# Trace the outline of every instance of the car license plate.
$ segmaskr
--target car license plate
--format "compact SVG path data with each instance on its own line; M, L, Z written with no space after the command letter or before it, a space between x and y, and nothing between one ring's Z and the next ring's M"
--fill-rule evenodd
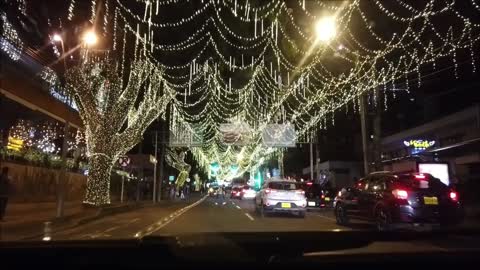
M325 201L328 201L326 202L330 201L330 197L325 197Z
M425 205L438 205L438 201L437 197L424 197L424 201Z
M284 208L291 208L291 204L289 203L281 203L281 207Z
M308 206L316 206L316 203L314 202L308 202Z

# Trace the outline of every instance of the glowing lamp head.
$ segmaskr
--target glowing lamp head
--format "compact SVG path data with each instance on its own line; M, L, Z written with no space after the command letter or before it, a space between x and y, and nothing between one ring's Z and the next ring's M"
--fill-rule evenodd
M332 40L336 35L336 25L335 18L333 17L326 17L321 19L316 23L315 28L317 39L319 41L324 42L328 42Z
M97 37L94 31L89 31L85 33L83 37L83 40L86 45L89 46L93 45L97 43Z
M63 41L62 37L58 34L54 34L52 37L52 40L55 42L61 42Z

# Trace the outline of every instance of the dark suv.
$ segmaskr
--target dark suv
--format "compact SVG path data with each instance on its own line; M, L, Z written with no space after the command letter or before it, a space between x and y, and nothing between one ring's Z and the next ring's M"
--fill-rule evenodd
M302 183L302 188L305 192L305 195L307 199L307 210L315 210L325 208L332 208L335 195L332 189L325 187L315 183L310 182Z
M463 210L459 200L459 196L457 192L429 174L419 174L415 173L399 174L384 172L380 172L371 174L357 182L355 186L339 192L334 202L336 222L341 225L348 224L351 217L375 222L378 230L382 231L403 228L414 228L424 224L433 225L451 225L458 224L463 219Z

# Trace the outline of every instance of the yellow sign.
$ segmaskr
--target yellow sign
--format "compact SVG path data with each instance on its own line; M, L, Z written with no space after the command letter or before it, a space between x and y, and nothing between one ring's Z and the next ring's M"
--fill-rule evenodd
M408 147L413 147L419 149L426 149L433 146L435 143L435 141L419 140L411 140L409 141L404 141L404 145Z
M8 137L8 140L7 149L16 151L20 151L23 148L24 142L23 140L14 138L12 137Z

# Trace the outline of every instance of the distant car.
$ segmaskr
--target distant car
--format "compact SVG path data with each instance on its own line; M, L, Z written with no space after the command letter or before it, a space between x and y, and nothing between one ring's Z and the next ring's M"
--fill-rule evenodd
M230 195L232 199L241 199L242 197L242 188L237 186L235 187L233 187L231 191L231 195Z
M301 217L305 217L307 199L306 199L304 190L302 190L300 184L290 181L272 181L264 184L261 190L256 194L255 203L256 210L262 217L270 213L281 212L296 213Z
M219 187L218 185L212 185L209 187L208 194L210 196L217 196L218 191Z
M247 185L241 189L241 199L251 199L255 198L256 194L256 191L251 187Z
M459 194L453 189L445 185L438 179L428 174L409 173L405 174L397 174L385 172L371 174L358 182L355 187L341 190L335 200L335 215L337 223L341 225L348 224L351 218L373 221L379 231L407 228L418 228L422 225L426 225L431 228L437 225L454 225L460 223L463 217L463 209L459 199Z
M334 192L331 190L321 186L322 185L311 182L306 182L302 184L302 188L305 192L305 195L307 199L307 210L318 210L324 208L329 208L333 207L333 203L335 196Z

